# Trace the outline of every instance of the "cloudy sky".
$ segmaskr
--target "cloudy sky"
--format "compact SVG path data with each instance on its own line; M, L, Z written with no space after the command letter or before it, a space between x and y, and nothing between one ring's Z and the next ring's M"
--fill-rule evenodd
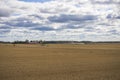
M0 0L0 41L5 41L24 40L28 39L31 40L68 40L81 41L85 40L96 41L120 41L120 0Z

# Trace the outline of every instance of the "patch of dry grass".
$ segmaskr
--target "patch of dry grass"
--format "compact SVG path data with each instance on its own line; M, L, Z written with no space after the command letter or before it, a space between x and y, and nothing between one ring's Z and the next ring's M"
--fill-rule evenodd
M29 45L17 44L14 48L14 46L10 44L5 44L7 45L0 44L0 80L120 80L120 44L89 44L85 45L81 44L51 44L43 46L39 45Z

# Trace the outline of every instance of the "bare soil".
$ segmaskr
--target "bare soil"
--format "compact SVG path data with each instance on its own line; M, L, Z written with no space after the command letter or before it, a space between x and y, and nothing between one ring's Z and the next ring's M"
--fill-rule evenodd
M35 45L31 44L18 44L14 46L15 45L9 44L0 44L0 80L120 80L120 44L51 44L42 46L38 44Z

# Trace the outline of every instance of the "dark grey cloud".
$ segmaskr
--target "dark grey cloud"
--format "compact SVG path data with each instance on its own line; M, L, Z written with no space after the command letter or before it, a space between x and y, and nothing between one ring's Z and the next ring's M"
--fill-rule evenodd
M33 29L33 27L30 29L34 30L47 31L59 31L67 29L78 29L82 28L86 26L85 24L81 24L77 25L76 23L71 24L73 23L69 23L67 24L55 29L55 28L48 26L44 26L42 25L38 27L34 27Z
M58 30L71 29L79 29L85 27L85 24L78 24L78 25L75 23L69 23L69 24L61 26L61 27L56 30Z
M108 19L114 18L113 17L113 15L111 14L109 14L105 17Z
M120 16L117 16L116 19L120 19Z
M109 14L105 17L108 19L120 19L120 16L112 15L113 14Z
M48 20L52 22L63 23L74 21L81 22L87 21L96 20L97 18L97 16L91 15L67 15L63 14L59 16L56 16L48 17Z
M10 31L11 30L7 30L1 31L0 29L0 38L9 37L5 34L8 34Z
M25 18L21 17L20 18L16 18L16 19L5 22L3 23L13 27L33 27L41 25L38 23L34 23L33 20L28 19L30 18Z
M46 31L51 31L56 30L54 28L50 27L43 26L41 27L30 28L33 30Z
M10 32L10 29L0 29L0 35L3 35Z
M41 9L40 12L43 13L50 13L48 14L52 13L50 14L58 13L55 11L51 11L48 9Z
M94 32L96 29L92 27L85 27L84 30L86 32Z
M27 16L32 17L42 20L45 19L43 17L37 14L31 14L33 15L29 15Z
M5 34L9 33L12 28L10 26L6 25L2 26L0 26L0 37L4 36L2 37L4 37Z
M104 23L100 23L97 25L106 26L116 26L113 24L105 23L104 21Z
M109 30L108 33L115 35L120 35L120 33L116 30Z
M36 19L39 20L43 20L44 18L38 15L34 14L30 15L26 16L28 17L17 17L14 19L7 21L0 22L1 24L5 24L12 27L35 27L41 25L40 23L34 22Z
M0 8L0 17L6 17L10 16L11 12L11 10L4 8Z
M11 27L5 26L0 26L0 29L11 29Z

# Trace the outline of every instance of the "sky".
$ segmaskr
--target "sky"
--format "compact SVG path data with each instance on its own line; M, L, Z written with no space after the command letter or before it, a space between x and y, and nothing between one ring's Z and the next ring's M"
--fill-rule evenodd
M22 0L20 1L31 2L47 2L51 0Z
M50 40L74 41L120 41L120 0L0 0L0 41L9 41L24 40L28 39L29 40L46 40L52 41Z

